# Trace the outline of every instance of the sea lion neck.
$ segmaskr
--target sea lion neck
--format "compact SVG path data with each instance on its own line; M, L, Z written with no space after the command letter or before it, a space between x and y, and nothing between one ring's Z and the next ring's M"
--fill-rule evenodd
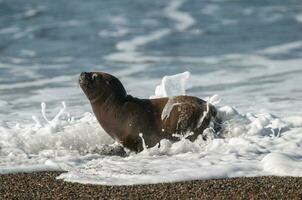
M123 104L126 100L127 96L128 96L122 84L117 84L115 85L111 85L111 88L103 88L103 91L101 91L97 93L93 97L89 99L91 104L98 104L99 106L103 105L112 104Z
M93 105L103 106L107 106L111 104L121 105L126 101L127 95L128 94L122 95L117 95L113 93L112 94L106 95L105 94L97 96L91 99L90 98L90 103Z
M122 118L120 116L121 111L123 108L126 101L124 96L114 95L116 94L112 94L106 97L102 96L102 97L90 100L91 106L96 118L106 132L115 140L120 141L119 137L120 138L122 138L122 135L118 134L120 133L120 128L119 124L123 123L122 122Z

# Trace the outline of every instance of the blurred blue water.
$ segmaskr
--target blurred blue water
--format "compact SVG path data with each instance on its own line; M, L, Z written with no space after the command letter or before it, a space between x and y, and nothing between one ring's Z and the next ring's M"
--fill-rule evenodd
M98 70L115 74L124 82L129 92L141 97L147 97L152 94L155 86L163 75L178 73L189 69L193 76L189 94L203 97L217 93L228 103L246 110L264 109L277 113L291 112L300 114L296 107L301 105L302 92L300 88L302 71L302 4L300 0L270 0L262 1L234 0L190 1L178 0L160 1L134 0L72 1L0 0L0 120L23 120L39 111L39 103L44 100L50 105L57 105L61 101L65 101L72 111L81 113L90 109L88 103L77 85L77 75L82 71Z

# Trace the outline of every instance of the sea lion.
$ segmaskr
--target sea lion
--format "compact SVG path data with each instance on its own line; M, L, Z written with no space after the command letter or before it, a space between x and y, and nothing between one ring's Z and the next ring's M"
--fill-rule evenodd
M147 99L139 99L127 94L125 89L119 79L107 73L99 72L82 72L79 79L80 85L90 102L94 113L99 123L112 138L117 141L130 150L138 152L143 150L144 146L152 147L159 143L161 139L168 139L174 141L180 139L174 134L180 134L193 133L187 138L192 141L196 139L209 125L212 118L215 118L217 112L214 106L199 98L191 96L176 96L167 98Z

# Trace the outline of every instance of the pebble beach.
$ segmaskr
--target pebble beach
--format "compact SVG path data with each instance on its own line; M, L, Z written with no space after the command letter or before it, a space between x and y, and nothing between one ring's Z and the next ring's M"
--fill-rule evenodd
M89 199L302 199L302 178L294 177L277 177L271 176L263 177L241 178L206 180L191 181L185 182L157 184L136 185L126 186L111 186L84 184L64 182L63 180L57 180L56 177L62 172L36 172L32 173L23 173L0 175L0 191L1 199Z

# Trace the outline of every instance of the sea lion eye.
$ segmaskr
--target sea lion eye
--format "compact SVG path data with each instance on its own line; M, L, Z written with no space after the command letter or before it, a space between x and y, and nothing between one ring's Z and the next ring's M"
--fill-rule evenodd
M96 80L96 79L98 76L98 74L94 73L92 76L92 80Z

